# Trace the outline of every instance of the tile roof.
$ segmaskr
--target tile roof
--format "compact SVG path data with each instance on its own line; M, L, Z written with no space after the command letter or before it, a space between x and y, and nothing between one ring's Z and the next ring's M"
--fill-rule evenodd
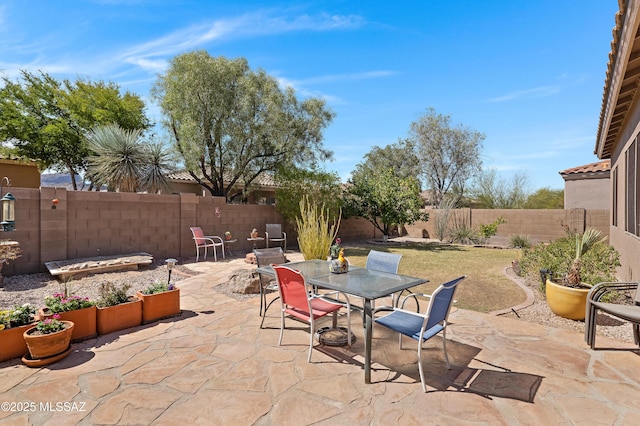
M609 172L611 167L610 160L602 161L567 169L560 172L559 173L563 176L574 174L593 173L598 173L603 174L603 172Z
M261 173L252 183L252 184L261 186L272 187L276 186L274 179L272 175L265 173ZM185 170L169 173L167 176L170 180L186 182L195 182L195 179Z

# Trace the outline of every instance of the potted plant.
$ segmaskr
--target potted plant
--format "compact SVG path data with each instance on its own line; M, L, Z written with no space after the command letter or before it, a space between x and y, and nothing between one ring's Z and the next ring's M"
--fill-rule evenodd
M67 321L61 321L59 314L54 314L52 317L46 318L39 321L36 326L31 327L22 334L29 352L29 360L36 360L40 361L39 365L45 365L58 360L66 356L69 352L71 338L74 326L73 322Z
M75 342L92 338L97 336L97 328L96 323L97 309L94 301L89 300L89 298L77 296L73 294L69 295L65 286L64 293L55 293L51 296L45 297L45 308L40 309L40 316L43 318L50 317L55 314L59 314L61 320L70 321L74 323L73 333L71 339Z
M102 335L129 328L139 326L142 322L142 301L136 297L127 295L127 291L130 289L131 285L125 284L118 286L110 282L102 284L99 292L100 297L96 304L97 308L96 323L98 335Z
M33 325L35 312L35 308L29 304L25 304L21 306L17 306L10 310L0 311L0 362L14 358L23 356L27 351L27 347L23 335L23 333Z
M180 314L180 290L172 283L156 281L145 289L137 292L136 296L142 300L142 320L143 324L155 321L164 318L175 316Z
M567 231L567 236L547 244L539 244L523 251L520 266L523 272L533 274L535 269L540 272L542 283L541 290L545 292L548 305L555 314L569 319L584 320L586 308L586 299L588 292L592 285L605 281L615 281L616 268L620 265L618 251L604 242L606 238L597 230L589 228L582 234Z

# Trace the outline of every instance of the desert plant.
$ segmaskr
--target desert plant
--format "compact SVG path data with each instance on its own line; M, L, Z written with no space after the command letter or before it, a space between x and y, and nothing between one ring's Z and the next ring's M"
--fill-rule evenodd
M451 198L445 198L441 204L439 208L435 217L435 223L434 232L436 237L442 242L448 236L449 228L449 221L453 210L455 206L455 199Z
M545 268L551 271L555 277L560 277L570 270L576 257L576 240L574 235L568 235L549 243L541 243L524 249L520 261L522 275L528 276L537 280L540 274L540 270ZM581 282L590 285L605 281L616 281L616 268L620 265L618 252L611 246L607 244L601 239L590 247L585 253L584 249L581 254L581 261L580 276Z
M510 237L510 246L513 248L527 249L531 247L531 243L528 237L523 235L515 234Z
M575 257L568 272L563 279L563 283L568 286L573 287L580 285L582 281L581 279L582 257L598 243L603 243L606 239L599 230L593 228L589 228L581 235L575 235Z
M331 245L337 235L339 229L341 217L341 212L338 216L337 221L330 225L328 219L329 211L325 208L324 204L320 207L310 202L306 195L300 200L300 216L296 217L296 221L298 233L298 242L300 250L306 260L317 259L326 259L328 253Z
M117 286L110 282L102 283L99 292L100 297L97 303L97 307L104 307L113 306L128 302L129 298L127 291L131 288L131 284L124 284Z

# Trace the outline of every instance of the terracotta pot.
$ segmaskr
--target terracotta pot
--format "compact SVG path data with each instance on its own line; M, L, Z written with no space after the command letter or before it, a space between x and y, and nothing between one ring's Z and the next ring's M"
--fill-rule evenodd
M547 279L545 292L548 305L555 314L564 318L576 320L585 320L587 295L590 289L580 288L572 288L557 284Z
M36 330L36 326L33 326L24 332L23 335L25 341L30 355L32 359L41 359L57 355L66 351L69 347L74 325L71 321L62 321L66 326L63 330L49 334L37 335L31 334Z
M143 324L155 321L160 319L178 315L180 314L180 290L176 287L174 290L148 295L137 292L136 296L142 300L142 320Z
M58 313L61 320L70 321L74 323L74 327L71 339L73 342L77 342L93 338L97 336L97 321L96 323L97 309L94 305L90 307L71 311L66 311ZM54 314L47 308L43 308L38 311L42 319L51 316Z
M15 358L20 357L26 354L28 350L23 335L25 331L33 327L32 323L27 325L0 330L0 362Z
M102 335L121 330L141 325L142 321L142 301L134 296L132 301L114 306L104 308L100 307L97 308L97 331L99 335Z

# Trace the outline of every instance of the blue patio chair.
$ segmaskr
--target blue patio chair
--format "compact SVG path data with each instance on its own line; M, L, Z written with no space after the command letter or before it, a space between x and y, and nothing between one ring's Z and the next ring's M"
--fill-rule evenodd
M423 391L426 392L426 386L421 356L423 343L442 331L443 351L447 369L451 369L446 350L446 332L447 320L457 286L467 276L461 276L438 287L430 296L430 302L424 314L415 313L401 309L405 301L414 294L404 297L400 308L394 307L391 313L383 317L375 319L376 323L399 333L399 348L402 349L402 334L418 341L418 365Z

